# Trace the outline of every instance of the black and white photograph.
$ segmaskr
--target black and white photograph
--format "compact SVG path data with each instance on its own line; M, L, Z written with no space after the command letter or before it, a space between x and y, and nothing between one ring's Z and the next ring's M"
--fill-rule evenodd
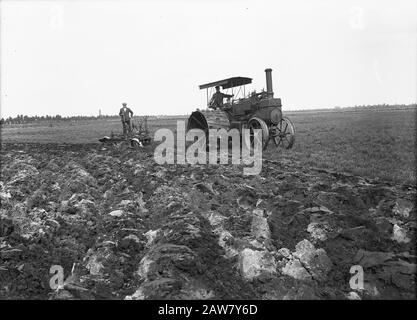
M278 306L285 300L416 300L416 231L417 1L413 0L276 0L86 0L1 0L0 15L0 300L120 300L127 305L153 306L146 319L261 317L264 302Z

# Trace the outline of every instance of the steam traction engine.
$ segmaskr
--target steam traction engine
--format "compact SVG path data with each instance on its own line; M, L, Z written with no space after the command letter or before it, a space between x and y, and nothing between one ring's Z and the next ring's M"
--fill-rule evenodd
M250 84L253 79L245 77L235 77L198 86L201 89L206 89L207 93L207 103L209 106L209 99L215 86L219 86L228 93L234 94L234 99L226 102L223 107L216 110L198 110L193 112L188 119L187 130L194 129L201 129L206 132L207 137L209 129L226 129L237 128L242 135L242 129L246 128L250 130L251 145L256 137L253 133L253 129L262 129L262 146L264 150L271 139L278 148L291 149L295 140L295 125L287 118L282 116L281 103L281 98L274 98L272 83L272 69L265 69L267 90L258 93L254 92L246 95L245 89L245 85Z

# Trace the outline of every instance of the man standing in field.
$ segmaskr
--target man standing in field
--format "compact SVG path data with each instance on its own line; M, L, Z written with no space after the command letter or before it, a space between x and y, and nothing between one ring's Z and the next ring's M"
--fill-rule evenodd
M123 106L120 110L119 115L121 118L123 129L123 134L126 138L128 136L126 135L132 131L132 125L131 118L133 117L133 113L131 109L127 107L127 105L126 103L122 103L122 107Z

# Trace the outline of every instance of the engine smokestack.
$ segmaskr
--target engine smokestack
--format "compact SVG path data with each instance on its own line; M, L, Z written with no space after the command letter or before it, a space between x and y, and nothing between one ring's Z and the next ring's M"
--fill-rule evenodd
M268 97L273 98L274 93L273 92L272 81L272 77L271 72L272 74L272 69L270 68L266 69L265 70L266 75L266 79L267 93Z

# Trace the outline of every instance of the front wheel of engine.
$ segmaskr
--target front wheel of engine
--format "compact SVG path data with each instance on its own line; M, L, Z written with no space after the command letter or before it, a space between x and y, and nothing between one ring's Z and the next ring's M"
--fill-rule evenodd
M295 140L295 125L287 117L283 117L279 123L275 126L271 128L271 137L275 144L279 148L286 149L290 149L293 147Z

